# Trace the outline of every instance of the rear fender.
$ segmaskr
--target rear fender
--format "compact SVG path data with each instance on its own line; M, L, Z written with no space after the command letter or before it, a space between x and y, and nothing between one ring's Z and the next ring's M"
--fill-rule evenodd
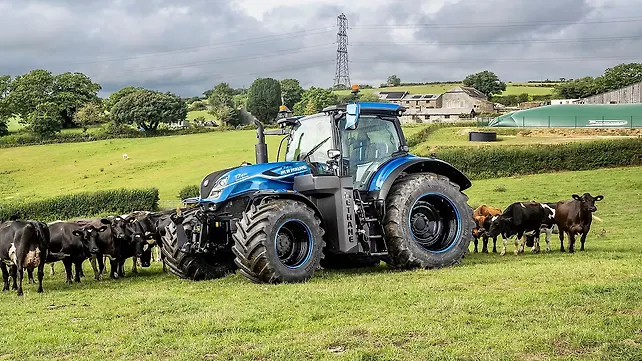
M372 198L385 200L393 184L403 174L426 173L432 173L444 176L448 178L460 187L460 191L470 188L471 184L470 180L460 171L448 163L444 161L434 158L424 158L413 156L408 156L402 158L395 162L390 162L381 167L373 177L368 190Z

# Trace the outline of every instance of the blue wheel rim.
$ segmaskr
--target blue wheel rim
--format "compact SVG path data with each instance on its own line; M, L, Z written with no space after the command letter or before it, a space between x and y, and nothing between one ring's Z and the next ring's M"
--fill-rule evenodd
M426 251L437 254L447 252L455 246L461 235L462 229L462 223L460 214L454 203L446 196L442 194L433 192L426 193L416 199L411 206L408 218L408 225L411 236L416 243Z
M296 219L289 219L282 222L276 229L274 240L274 249L280 263L286 267L292 269L302 268L311 258L314 243L310 228L303 222Z

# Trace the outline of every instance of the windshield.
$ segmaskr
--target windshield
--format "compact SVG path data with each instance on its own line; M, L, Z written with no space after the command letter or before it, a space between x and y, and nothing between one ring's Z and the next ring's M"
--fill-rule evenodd
M320 144L325 141L325 142L309 156L309 162L315 162L324 163L328 160L327 151L332 148L332 143L331 139L326 141L325 140L332 136L332 131L330 119L327 115L319 115L313 117L303 118L299 125L294 128L291 134L291 140L288 145L286 156L286 161L292 161L301 160L307 153Z
M361 188L365 187L370 175L378 169L380 165L389 160L395 152L399 151L401 143L394 123L391 119L387 120L379 116L373 115L360 115L357 129L353 130L345 130L345 117L339 121L339 129L341 133L342 153L343 158L349 161L350 173L353 177L355 188Z

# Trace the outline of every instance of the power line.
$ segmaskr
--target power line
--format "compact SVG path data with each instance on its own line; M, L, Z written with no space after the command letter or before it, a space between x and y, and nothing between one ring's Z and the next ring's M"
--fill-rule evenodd
M543 26L566 25L599 24L610 23L642 22L642 17L629 17L627 18L618 18L575 21L571 20L561 21L556 21L548 22L546 21L530 23L474 23L428 23L406 24L384 25L358 25L349 28L351 29L359 30L364 29L387 29L410 28L416 27L425 28L483 28L524 27Z
M316 29L309 29L300 31L267 36L237 40L228 42L214 43L204 45L180 48L164 51L145 53L122 57L112 58L105 58L86 61L52 64L51 67L58 67L100 63L135 59L153 56L157 56L170 55L178 53L184 53L225 48L235 46L256 44L275 41L279 38L285 37L292 38L325 34L335 29L331 28L318 28Z
M499 62L513 62L517 63L522 62L541 62L564 61L584 61L618 60L639 59L642 55L623 56L603 57L580 57L558 58L553 58L509 59L496 58L488 59L478 58L462 59L440 60L430 60L412 61L396 59L397 60L386 60L358 59L350 62L353 63L390 63L421 64L443 64L460 63Z
M588 38L572 39L557 39L543 40L531 39L503 40L492 40L486 41L482 40L478 41L463 41L443 42L439 41L425 42L361 42L351 43L351 46L377 46L400 45L477 45L500 44L511 44L534 43L540 43L544 44L555 43L578 43L591 42L610 41L633 40L638 40L642 39L642 36L623 36L619 37Z
M200 65L213 64L256 59L262 59L267 57L284 56L288 56L294 54L303 53L322 48L326 48L335 44L333 42L328 44L324 44L306 47L281 50L276 52L251 55L243 56L239 56L200 61L196 62L181 63L158 67L147 67L130 69L114 72L109 72L109 75L126 74L131 73L146 72L179 68Z

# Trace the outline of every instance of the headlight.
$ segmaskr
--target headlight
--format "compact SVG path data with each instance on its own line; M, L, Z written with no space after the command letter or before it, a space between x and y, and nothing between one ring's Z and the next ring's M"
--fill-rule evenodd
M225 187L228 183L229 179L229 175L227 176L225 176L219 179L214 187L214 189L217 189Z
M208 197L209 198L218 198L220 195L222 191L223 190L219 190L213 189L210 193Z

